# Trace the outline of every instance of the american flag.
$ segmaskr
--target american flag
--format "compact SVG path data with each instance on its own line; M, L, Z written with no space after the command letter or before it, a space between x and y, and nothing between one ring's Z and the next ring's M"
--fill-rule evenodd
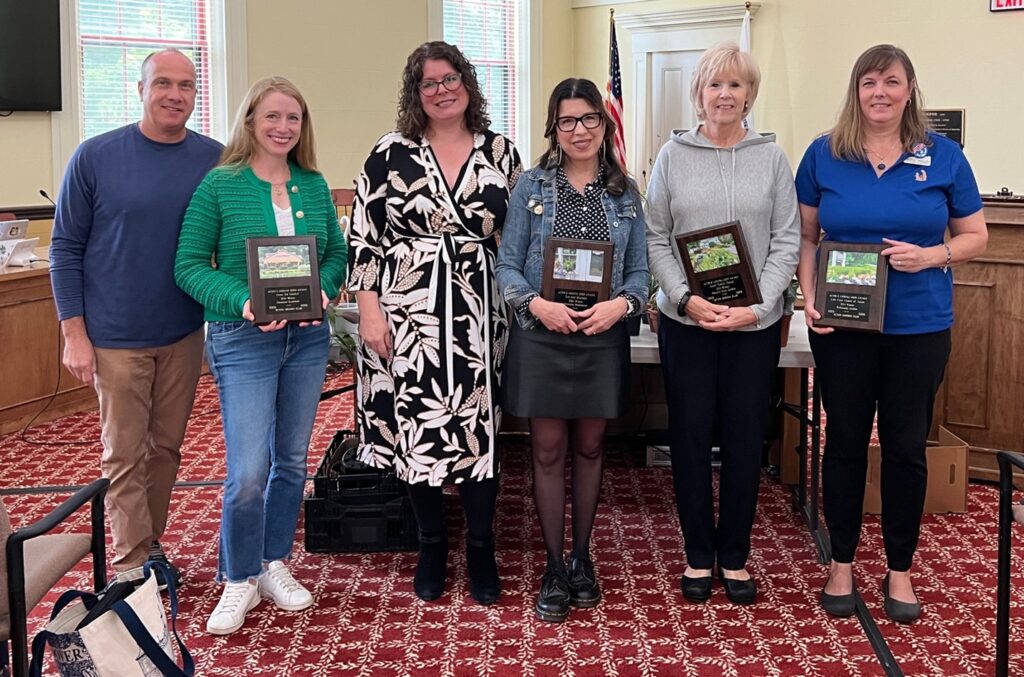
M606 87L606 99L605 104L608 114L616 122L616 131L613 138L615 156L623 169L627 168L626 161L623 116L622 84L615 28L614 10L611 10L610 24L609 77Z

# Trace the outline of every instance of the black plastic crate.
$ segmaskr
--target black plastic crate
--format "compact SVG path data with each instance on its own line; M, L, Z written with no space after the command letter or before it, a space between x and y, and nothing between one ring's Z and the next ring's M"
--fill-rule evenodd
M410 503L403 486L394 474L364 465L356 457L357 438L351 431L343 430L336 433L313 479L313 491L305 500L305 547L308 552L363 552L413 550L418 547L417 527Z

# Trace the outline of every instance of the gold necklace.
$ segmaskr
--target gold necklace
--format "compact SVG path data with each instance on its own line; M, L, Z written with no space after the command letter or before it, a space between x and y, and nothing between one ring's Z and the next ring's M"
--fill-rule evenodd
M898 138L890 147L887 152L883 155L865 145L864 148L869 155L875 155L879 162L874 167L879 171L885 171L889 165L884 160L898 147L902 140Z
M272 185L272 192L273 196L278 197L282 197L285 193L285 183L277 183Z

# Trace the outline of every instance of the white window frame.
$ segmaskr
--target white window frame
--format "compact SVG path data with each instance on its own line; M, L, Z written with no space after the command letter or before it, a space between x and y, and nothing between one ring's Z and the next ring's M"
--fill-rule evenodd
M211 136L222 142L226 141L229 131L230 120L248 89L246 38L246 0L221 0L211 3L211 24L216 27L211 36L209 50L210 60ZM61 73L63 110L51 112L53 195L59 190L68 161L82 140L80 123L81 85L78 75L82 70L77 30L78 20L78 0L60 0L61 42L63 46L61 60Z
M520 3L519 22L519 43L516 65L518 73L515 92L516 100L515 122L518 138L512 139L525 165L529 165L532 157L531 141L534 127L531 123L533 102L544 101L544 94L541 90L543 79L543 66L540 46L542 45L541 0L516 0ZM443 0L428 0L427 32L429 41L443 40Z

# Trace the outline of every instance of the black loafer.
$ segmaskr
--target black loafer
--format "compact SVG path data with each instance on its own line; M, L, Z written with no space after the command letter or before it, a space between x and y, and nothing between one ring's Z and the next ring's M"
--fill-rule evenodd
M414 592L421 600L428 601L436 600L444 594L448 553L448 544L446 534L425 534L421 532L419 539L419 557L413 581Z
M746 580L727 579L724 575L723 569L719 568L719 578L725 588L727 598L733 603L742 605L751 604L756 601L757 593L757 588L753 577Z
M598 605L602 596L595 574L593 562L587 559L573 557L570 562L568 577L570 596L570 603L573 607L582 608L592 608Z
M834 595L826 593L824 587L821 592L819 597L820 605L829 615L842 618L851 617L856 611L856 587L854 583L853 592L841 595Z
M557 568L549 568L545 573L541 582L541 588L535 606L536 617L543 621L560 623L568 616L570 609L570 590L567 573L563 565Z
M695 577L690 577L683 575L680 582L682 593L684 598L692 602L705 602L710 598L713 581L713 576Z
M921 611L921 607L919 602L909 603L896 600L890 597L889 592L889 574L887 573L882 582L881 588L884 602L884 611L889 618L897 623L908 624L912 623L919 618Z

